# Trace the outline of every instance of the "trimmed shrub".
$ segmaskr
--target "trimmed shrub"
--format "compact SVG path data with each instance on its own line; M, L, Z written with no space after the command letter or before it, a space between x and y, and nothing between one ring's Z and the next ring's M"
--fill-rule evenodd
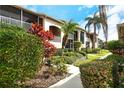
M73 56L69 57L70 56L64 56L64 60L66 64L72 64L76 62L77 58L78 57Z
M111 87L113 82L112 81L112 62L106 61L101 62L103 61L97 61L95 62L84 64L80 66L81 78L83 86L83 87L90 88L102 88Z
M64 59L67 64L73 64L74 63L79 59L83 57L84 57L84 55L80 53L76 52L65 52L64 55Z
M64 56L76 56L75 53L76 52L66 52L65 51Z
M38 68L38 67L42 62L42 54L43 50L42 49L42 45L40 39L37 37L28 33L22 29L18 27L15 26L1 25L0 32L0 87L22 87L19 84L19 82L21 82L27 79L32 78L35 74Z
M113 87L117 88L120 87L124 87L122 86L123 84L123 76L121 76L121 72L122 74L124 70L124 68L120 67L120 65L124 63L124 57L117 55L111 55L109 56L105 59L97 61L94 60L94 62L80 65L80 69L81 75L82 83L84 87L91 87L89 88L93 87L94 88L99 87L103 88L104 87Z
M124 66L120 66L123 64L124 64L124 57L117 55L111 55L107 57L106 60L108 61L112 61L113 63L113 84L114 82L113 87L123 87L121 86L124 82L124 81L121 80L124 79L124 76L120 76L122 72L124 75ZM120 75L119 76L119 74L120 74ZM122 82L119 82L120 81Z
M78 41L74 41L74 50L77 51L78 51L81 46L81 42Z
M124 54L124 43L122 43L118 40L113 40L109 42L108 42L107 46L110 51L114 54L118 54L123 56Z
M55 56L51 58L51 61L53 73L61 75L61 74L66 73L67 73L67 66L65 64L64 58L60 56Z
M117 49L122 47L122 42L121 44L119 40L111 40L113 41L109 41L107 45L108 49L111 50Z
M82 51L78 51L78 53L83 54L81 55L86 56L86 52Z
M89 48L86 50L84 50L88 53L99 53L100 52L100 48L97 48L93 49Z

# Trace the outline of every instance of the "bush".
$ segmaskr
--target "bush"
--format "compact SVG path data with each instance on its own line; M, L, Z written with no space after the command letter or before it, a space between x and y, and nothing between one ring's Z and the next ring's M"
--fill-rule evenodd
M123 56L124 54L124 44L122 43L118 40L113 40L109 42L108 42L107 46L110 51L114 54L118 54Z
M111 50L117 49L122 47L122 42L121 44L119 40L111 40L113 41L109 41L107 45L108 49Z
M55 52L55 56L62 56L63 50L61 49L57 49L56 54Z
M77 51L78 51L81 46L82 43L78 41L74 41L74 50Z
M84 50L88 53L99 53L100 52L100 48L97 48L93 49L89 48L86 50Z
M97 61L95 62L84 64L80 66L81 78L83 86L83 87L90 88L100 88L111 87L113 82L112 81L112 62L106 61L101 62L103 61Z
M118 87L123 87L121 86L123 83L123 81L121 81L123 78L123 76L120 76L120 72L123 72L124 70L124 68L121 68L119 64L123 64L124 62L124 57L117 55L111 55L109 56L105 59L97 61L93 60L95 61L91 63L88 63L80 65L80 69L81 75L82 83L84 87L102 87L100 88L107 87L113 87L117 88Z
M81 55L86 56L86 52L82 51L78 51L78 53L83 54Z
M64 60L66 64L73 64L75 61L76 63L77 57L73 56L69 57L70 56L64 56Z
M35 24L33 23L31 27L28 32L29 32L39 37L40 38L44 48L44 53L43 54L45 58L48 58L52 56L56 53L56 47L52 44L48 41L50 40L53 40L55 36L53 34L51 31L45 31L43 27L39 24Z
M76 56L75 53L76 52L66 52L65 51L64 56Z
M39 64L41 64L42 60L42 46L39 38L35 36L28 33L22 29L18 27L15 26L1 25L0 32L0 87L20 87L17 83L25 80L34 76L36 71L37 71Z
M84 56L84 54L76 52L65 52L64 55L64 59L67 64L72 64L76 62L76 61Z
M51 58L51 62L53 66L52 67L53 73L57 74L61 74L60 75L64 73L67 73L67 66L65 64L64 58L60 56L55 56Z
M117 55L111 55L107 57L106 60L108 61L112 61L113 63L113 83L114 81L113 87L121 87L121 85L122 85L124 81L120 82L118 82L122 80L120 79L124 79L124 76L120 77L119 73L124 73L124 67L120 65L124 64L124 57Z

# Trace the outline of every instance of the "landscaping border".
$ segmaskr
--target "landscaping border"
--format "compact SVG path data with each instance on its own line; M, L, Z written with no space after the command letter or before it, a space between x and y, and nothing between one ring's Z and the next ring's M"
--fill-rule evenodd
M77 75L81 73L78 71L73 73L71 74L73 75L69 75L71 76L64 78L66 79L63 79L58 82L54 84L47 88L54 88L60 86L68 81ZM103 59L112 54L113 53L109 53L104 56L98 59Z
M65 78L66 79L63 79L58 82L54 84L47 88L52 88L60 86L68 81L80 73L78 69L78 71L74 70L73 66L72 68L71 70L71 67L73 65L67 65L70 66L70 69L68 66L68 70L70 70L69 72L71 75L70 76ZM78 67L76 67L74 66L77 70ZM72 70L74 71L71 71Z

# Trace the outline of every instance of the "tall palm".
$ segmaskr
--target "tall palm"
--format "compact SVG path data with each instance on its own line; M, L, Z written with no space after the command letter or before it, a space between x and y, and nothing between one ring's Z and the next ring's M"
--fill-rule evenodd
M101 27L102 20L97 14L96 16L96 12L93 17L88 17L84 19L88 22L87 23L85 26L85 29L88 28L88 33L90 30L91 25L93 25L94 29L93 39L92 46L93 50L95 48L96 36L97 33L96 32L98 28L98 34Z
M73 22L72 20L68 21L66 21L62 20L62 24L63 22L61 29L62 30L64 34L62 44L62 48L66 48L64 47L66 46L69 34L74 32L75 31L77 26L78 26L78 24Z
M107 44L108 36L108 30L107 17L107 11L108 7L105 5L99 5L99 14L103 21L102 24L102 26L104 34L106 44Z

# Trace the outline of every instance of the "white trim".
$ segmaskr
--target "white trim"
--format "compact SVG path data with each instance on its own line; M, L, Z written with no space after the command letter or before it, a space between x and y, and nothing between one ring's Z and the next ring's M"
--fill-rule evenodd
M39 19L40 17L38 15L38 25L39 23Z
M21 8L21 27L23 27L23 10Z

